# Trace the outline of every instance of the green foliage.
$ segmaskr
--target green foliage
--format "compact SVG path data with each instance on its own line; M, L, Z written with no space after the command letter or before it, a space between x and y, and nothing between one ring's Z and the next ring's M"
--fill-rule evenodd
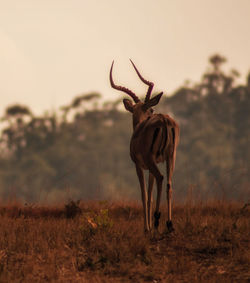
M113 222L112 221L109 217L108 213L108 209L101 209L99 214L97 215L96 215L95 219L94 219L98 227L112 228L111 227L113 226Z
M78 96L68 105L62 107L60 113L47 113L40 117L34 116L27 106L14 105L7 108L1 120L0 153L0 196L7 199L13 194L18 198L31 202L39 200L44 201L54 200L67 192L69 198L99 199L136 198L140 196L138 182L133 164L129 156L129 143L132 131L132 124L130 114L120 109L120 103L122 98L113 102L105 102L101 105L99 93L89 93ZM250 130L250 73L244 85L237 85L238 72L234 70L228 73L224 72L222 68L226 61L224 57L217 54L209 58L209 67L198 84L181 86L171 97L162 98L158 108L160 112L172 115L180 123L181 133L180 144L178 148L174 182L175 198L185 198L189 185L194 186L198 192L194 193L201 198L213 197L244 198L249 197L250 171Z
M108 209L102 209L97 212L92 211L84 213L81 218L80 224L81 223L80 229L82 233L84 239L87 239L101 230L107 230L113 227L113 222L109 216L109 212Z

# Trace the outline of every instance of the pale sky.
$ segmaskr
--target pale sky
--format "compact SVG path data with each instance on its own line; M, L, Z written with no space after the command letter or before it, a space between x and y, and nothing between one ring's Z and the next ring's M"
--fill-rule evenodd
M121 93L110 88L108 74L112 60L115 59L114 71L113 75L116 82L128 87L140 95L146 88L139 80L130 63L129 58L133 60L145 78L155 83L155 90L162 90L167 94L172 94L187 78L193 82L199 81L208 64L208 57L218 52L228 58L227 69L235 68L240 72L243 81L250 70L250 0L98 0L0 0L0 117L6 106L17 102L28 105L37 114L42 114L47 110L58 109L61 105L69 104L76 95L93 91L100 92L107 99L117 99Z

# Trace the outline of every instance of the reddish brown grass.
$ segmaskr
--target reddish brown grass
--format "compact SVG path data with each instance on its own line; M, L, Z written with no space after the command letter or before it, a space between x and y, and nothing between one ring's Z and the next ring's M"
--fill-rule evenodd
M249 242L250 236L249 207L242 208L242 203L213 202L203 204L192 204L175 205L173 210L175 233L160 235L144 235L143 228L141 206L136 203L116 203L98 202L80 203L81 210L76 209L72 216L67 209L75 209L64 206L10 205L0 207L0 282L148 282L245 282L250 279L250 259ZM162 216L160 230L164 232L164 224L166 220ZM166 211L161 211L164 216Z

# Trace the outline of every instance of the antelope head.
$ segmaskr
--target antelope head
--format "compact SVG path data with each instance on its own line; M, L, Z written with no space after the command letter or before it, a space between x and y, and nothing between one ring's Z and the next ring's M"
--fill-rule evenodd
M136 125L153 115L153 111L152 107L158 104L163 93L163 92L160 93L152 98L151 97L151 93L154 86L152 82L145 80L139 72L134 63L130 60L135 70L141 81L147 85L148 85L148 89L143 103L136 94L127 88L125 87L116 85L113 80L112 73L114 62L113 60L110 71L110 81L112 88L123 92L127 94L133 99L134 103L129 99L123 99L124 106L126 110L132 113L133 117L133 126L135 130Z

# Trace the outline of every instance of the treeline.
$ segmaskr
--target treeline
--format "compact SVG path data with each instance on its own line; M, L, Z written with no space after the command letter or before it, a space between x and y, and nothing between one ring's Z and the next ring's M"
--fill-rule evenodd
M132 130L131 115L124 111L121 104L122 98L116 101L101 103L101 96L98 92L77 96L70 104L63 107L57 112L47 113L40 117L33 114L29 107L21 105L12 105L7 108L1 120L0 187L0 194L3 200L14 196L29 202L34 201L54 201L64 197L91 199L140 198L140 194L138 182L133 164L129 156L129 142ZM202 199L212 197L239 199L249 198L250 188L250 152L249 148L250 140L250 73L243 85L237 84L238 72L234 70L228 73L224 72L222 68L227 59L219 55L214 55L209 60L209 68L203 75L200 82L195 84L187 83L181 87L171 96L162 99L157 110L171 115L179 122L181 130L180 144L177 153L177 159L174 180L175 199L182 199L191 194Z

